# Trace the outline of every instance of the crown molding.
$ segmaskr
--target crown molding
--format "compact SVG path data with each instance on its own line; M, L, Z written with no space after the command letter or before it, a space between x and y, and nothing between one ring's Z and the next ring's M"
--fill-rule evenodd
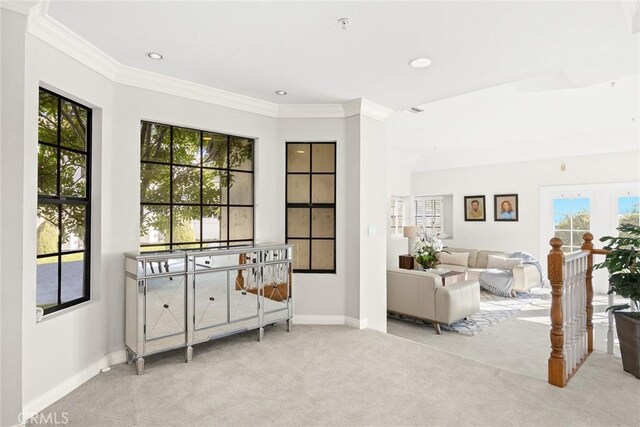
M279 108L277 104L251 97L179 79L126 66L121 66L114 81L122 84L169 94L248 112L277 118L279 114Z
M290 104L286 105L279 105L278 114L278 118L344 118L345 116L343 106L342 104Z
M345 118L361 114L383 121L393 111L364 99L358 99L340 104L296 104L280 105L267 101L180 79L127 66L122 64L47 14L48 0L35 3L30 2L28 7L19 8L29 14L27 29L28 33L53 47L66 55L116 83L164 93L275 118ZM22 2L5 2L10 5Z
M39 1L24 1L26 0L18 1L10 1L4 0L0 2L0 8L16 13L27 16L30 14L31 10L34 6L38 5Z

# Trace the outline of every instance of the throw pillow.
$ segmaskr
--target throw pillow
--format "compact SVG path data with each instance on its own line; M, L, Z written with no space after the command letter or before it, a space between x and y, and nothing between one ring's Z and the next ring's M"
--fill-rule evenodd
M468 267L469 252L454 252L450 253L440 252L438 255L438 259L441 264L455 265L459 266Z
M512 270L514 266L518 265L522 263L522 259L518 258L508 258L489 254L488 257L487 268L494 268Z

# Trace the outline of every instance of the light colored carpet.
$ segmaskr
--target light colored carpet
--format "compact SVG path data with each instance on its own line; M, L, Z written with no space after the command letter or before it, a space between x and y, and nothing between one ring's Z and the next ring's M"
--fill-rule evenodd
M558 389L541 380L459 356L422 344L398 337L373 331L334 326L296 326L292 333L285 332L282 324L266 329L264 342L257 342L252 332L196 346L192 364L182 363L183 352L175 351L148 358L144 375L136 376L134 366L120 366L98 376L45 410L45 414L66 412L70 425L81 426L135 425L142 426L188 425L195 426L228 425L232 426L277 425L281 426L336 425L345 426L424 425L563 425L633 425L640 414L637 399L640 392L640 381L624 373L615 358L595 353L566 389ZM484 332L475 337L446 334L471 341L483 336ZM546 357L538 362L546 367ZM509 321L487 330L496 329Z

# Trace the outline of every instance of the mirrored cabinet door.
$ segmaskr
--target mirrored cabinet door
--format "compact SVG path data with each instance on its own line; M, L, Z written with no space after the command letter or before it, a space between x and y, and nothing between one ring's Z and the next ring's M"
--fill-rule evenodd
M185 283L186 277L182 275L151 278L146 279L145 321L146 329L145 340L151 340L185 333Z

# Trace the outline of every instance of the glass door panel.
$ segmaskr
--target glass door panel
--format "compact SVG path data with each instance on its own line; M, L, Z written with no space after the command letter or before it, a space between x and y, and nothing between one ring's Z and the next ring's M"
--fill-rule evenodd
M146 284L146 297L145 314L146 336L147 340L155 339L183 333L185 332L185 276L179 274L178 276L160 277L147 279Z
M227 276L233 272L221 271L195 275L194 305L195 325L195 330L199 330L228 322L228 309Z

